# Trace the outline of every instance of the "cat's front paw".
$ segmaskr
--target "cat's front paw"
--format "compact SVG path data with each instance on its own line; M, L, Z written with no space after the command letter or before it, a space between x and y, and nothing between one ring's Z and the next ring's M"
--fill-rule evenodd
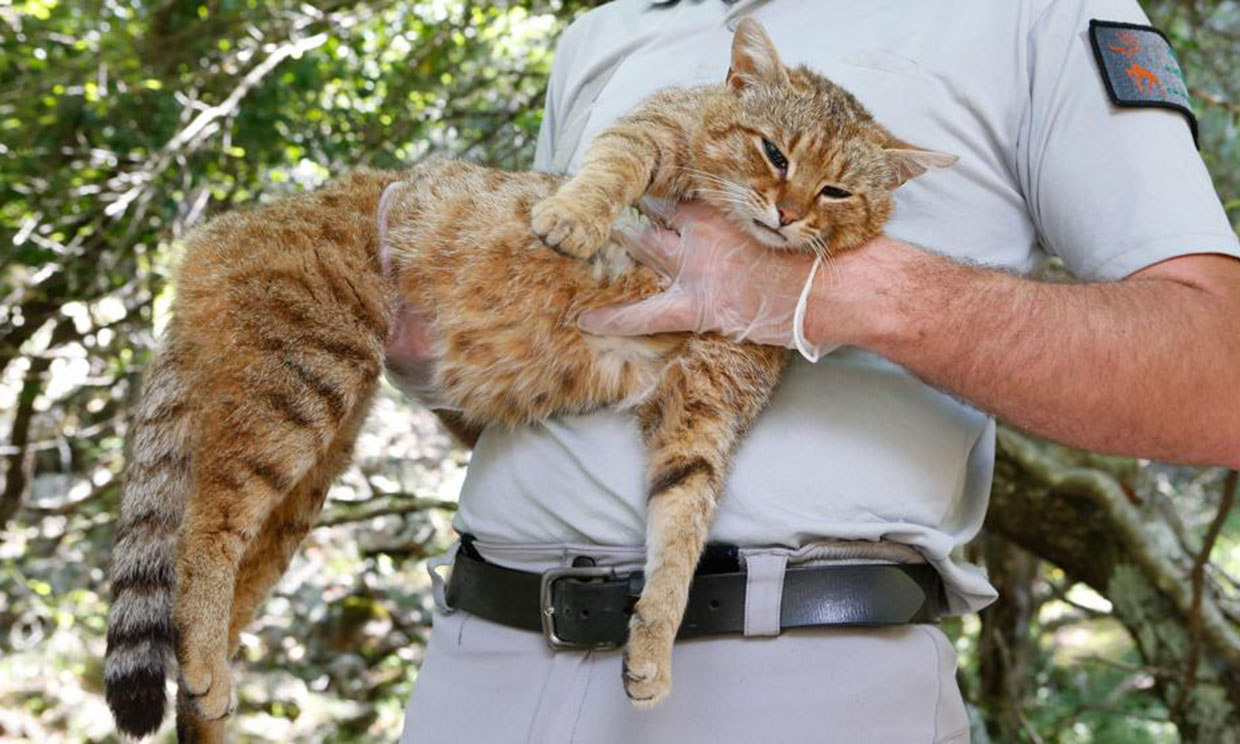
M653 708L662 702L671 691L671 658L676 629L673 623L665 621L644 621L640 612L635 612L630 622L630 632L623 656L622 673L625 692L633 706L642 710Z
M543 200L534 206L531 212L531 224L533 231L549 247L564 255L576 258L587 258L595 253L610 235L610 223L570 199L557 195Z
M210 658L206 655L191 655L180 663L180 684L192 703L195 712L199 718L209 721L223 719L231 715L234 708L234 702L232 697L231 670L224 655L220 654L217 658Z

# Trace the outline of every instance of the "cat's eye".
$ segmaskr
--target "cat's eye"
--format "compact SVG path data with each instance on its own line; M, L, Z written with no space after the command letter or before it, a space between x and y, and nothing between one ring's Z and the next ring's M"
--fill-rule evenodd
M762 141L766 156L775 167L782 172L786 172L788 167L788 161L781 151L771 142L764 138Z
M846 190L833 186L825 186L821 192L822 195L830 199L846 199L852 196L852 193Z

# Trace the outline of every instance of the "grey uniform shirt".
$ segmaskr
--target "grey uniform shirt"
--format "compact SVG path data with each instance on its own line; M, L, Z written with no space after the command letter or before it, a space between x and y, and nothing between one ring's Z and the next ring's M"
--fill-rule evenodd
M916 179L898 190L888 234L964 261L1026 273L1051 252L1084 279L1114 280L1175 255L1209 252L1237 255L1237 242L1181 114L1163 109L1118 109L1110 102L1086 37L1090 18L1148 24L1135 0L865 0L743 0L731 7L717 0L686 0L666 9L644 0L620 0L587 13L564 32L555 56L536 168L575 170L590 140L649 93L667 86L721 82L728 68L731 26L743 14L763 22L786 64L805 63L852 91L894 134L920 146L960 155L957 166ZM951 551L978 533L987 505L994 455L994 422L987 415L920 382L901 367L872 353L846 347L813 364L796 359L763 416L741 444L710 536L715 542L796 547L822 539L889 540L916 547L945 576L952 611L976 610L994 598L994 590L976 568L951 560ZM455 526L491 543L642 545L646 494L641 438L631 415L600 413L509 431L492 426L474 449Z

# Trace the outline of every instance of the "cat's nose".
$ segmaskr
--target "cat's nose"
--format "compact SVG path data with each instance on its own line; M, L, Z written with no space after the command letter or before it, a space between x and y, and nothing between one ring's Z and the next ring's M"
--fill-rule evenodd
M781 226L785 226L800 219L800 215L793 210L783 205L777 205L777 210L779 217Z

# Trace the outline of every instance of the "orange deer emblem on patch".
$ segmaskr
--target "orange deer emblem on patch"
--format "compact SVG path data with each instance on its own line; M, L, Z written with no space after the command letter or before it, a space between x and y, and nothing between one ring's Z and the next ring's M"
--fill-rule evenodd
M1134 62L1127 68L1126 72L1128 76L1136 86L1139 92L1143 94L1150 93L1163 88L1160 79L1151 71Z
M1140 52L1142 48L1140 41L1137 35L1130 31L1122 31L1117 34L1118 44L1113 43L1108 45L1109 49L1125 57L1130 59Z

